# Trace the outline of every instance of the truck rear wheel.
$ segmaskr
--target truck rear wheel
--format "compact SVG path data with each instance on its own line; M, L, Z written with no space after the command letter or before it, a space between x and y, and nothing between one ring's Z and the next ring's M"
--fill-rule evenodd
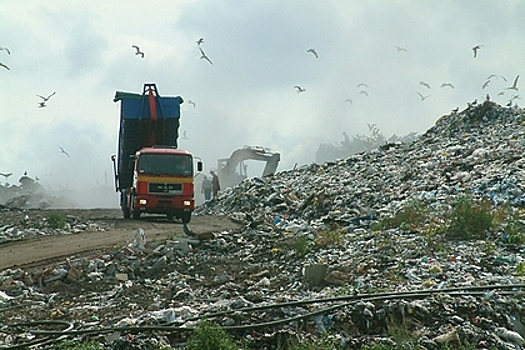
M131 212L127 202L127 197L125 193L126 192L121 192L121 206L123 214L123 216L125 219L129 219L131 216Z

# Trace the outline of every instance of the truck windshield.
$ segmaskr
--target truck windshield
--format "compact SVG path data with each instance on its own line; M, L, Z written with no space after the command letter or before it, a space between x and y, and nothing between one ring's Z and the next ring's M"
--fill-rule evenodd
M192 160L191 156L185 155L154 154L153 154L144 154L140 156L138 166L138 171L140 174L163 175L173 175L188 176L192 175Z

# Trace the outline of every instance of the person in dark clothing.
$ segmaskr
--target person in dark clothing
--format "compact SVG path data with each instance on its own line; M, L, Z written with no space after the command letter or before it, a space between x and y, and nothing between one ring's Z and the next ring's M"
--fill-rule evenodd
M212 185L212 183L209 178L205 175L202 181L201 189L201 193L204 193L205 199L207 201L211 199Z
M213 171L210 171L210 173L212 177L211 184L212 182L212 188L213 198L216 198L220 189L220 184L218 175Z

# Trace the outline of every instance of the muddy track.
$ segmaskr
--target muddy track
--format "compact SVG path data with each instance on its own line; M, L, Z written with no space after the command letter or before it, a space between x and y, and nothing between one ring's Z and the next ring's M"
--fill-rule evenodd
M132 231L141 227L145 232L147 241L157 241L172 237L187 237L183 230L183 225L179 222L171 222L161 217L145 217L138 220L127 220L120 218L119 210L63 210L64 215L72 215L91 222L100 223L110 228L104 231L88 231L79 233L44 236L18 241L14 241L0 245L0 270L19 267L34 267L45 266L53 262L71 258L87 257L91 255L98 256L102 254L111 254L130 242L133 238ZM188 226L193 232L200 233L218 232L237 228L240 226L223 216L194 216Z

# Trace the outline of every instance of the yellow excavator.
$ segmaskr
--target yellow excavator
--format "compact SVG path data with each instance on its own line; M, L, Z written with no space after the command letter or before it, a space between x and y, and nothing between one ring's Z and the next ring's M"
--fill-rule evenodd
M251 146L245 145L244 147L234 151L229 158L219 159L217 164L218 174L220 180L221 188L224 189L228 187L232 187L238 184L248 177L247 172L247 166L244 161L249 160L265 161L266 163L262 175L262 177L274 175L277 169L280 159L280 153L270 151L269 149L261 146Z

